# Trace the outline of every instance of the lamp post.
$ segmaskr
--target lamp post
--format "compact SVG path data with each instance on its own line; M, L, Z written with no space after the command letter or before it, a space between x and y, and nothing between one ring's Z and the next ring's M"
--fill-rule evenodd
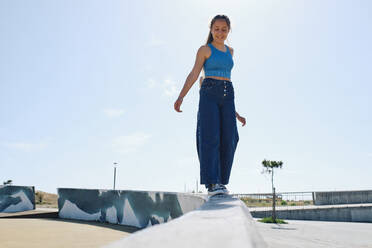
M114 164L114 184L113 188L115 191L116 179L116 167L118 163L116 162L112 163Z

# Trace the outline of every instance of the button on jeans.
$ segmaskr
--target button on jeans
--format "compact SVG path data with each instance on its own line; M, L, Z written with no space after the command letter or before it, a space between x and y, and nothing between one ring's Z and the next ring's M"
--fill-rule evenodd
M239 138L235 113L234 90L232 82L228 81L209 78L205 78L199 91L199 104L197 118L196 140L198 156L200 164L200 183L205 185L218 183L223 184L228 184L229 180L235 152Z

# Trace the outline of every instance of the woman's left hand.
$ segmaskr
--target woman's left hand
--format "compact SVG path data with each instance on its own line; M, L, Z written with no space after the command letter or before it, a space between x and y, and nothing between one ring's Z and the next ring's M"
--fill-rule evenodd
M238 116L236 117L242 124L243 127L246 123L246 119L245 118L241 116Z

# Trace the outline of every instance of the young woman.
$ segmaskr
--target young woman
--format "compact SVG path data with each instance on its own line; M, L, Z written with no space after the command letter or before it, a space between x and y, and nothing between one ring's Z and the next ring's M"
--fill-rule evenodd
M198 156L200 164L200 183L205 185L208 190L208 195L223 194L229 194L226 185L228 184L235 152L239 138L236 121L236 117L244 126L246 122L245 118L240 116L235 110L234 95L234 89L230 78L233 65L233 49L224 44L230 30L230 21L228 17L224 15L217 15L212 20L210 24L210 30L206 45L202 46L198 49L194 66L187 78L177 100L174 104L174 107L177 112L181 112L180 107L184 98L189 90L198 78L203 67L205 78L201 82L197 121L196 139Z

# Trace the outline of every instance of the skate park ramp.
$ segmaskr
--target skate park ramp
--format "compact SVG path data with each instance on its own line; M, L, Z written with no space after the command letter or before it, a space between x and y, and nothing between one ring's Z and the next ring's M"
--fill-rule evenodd
M0 185L0 213L9 213L18 212L35 209L35 193L34 186L25 186L5 185L7 186Z
M198 208L206 202L205 196L201 195L193 194L170 192L142 191L126 190L81 189L74 188L58 188L58 199L59 217L66 219L73 219L104 222L108 222L114 224L118 224L143 228L157 224L167 222L193 210Z

